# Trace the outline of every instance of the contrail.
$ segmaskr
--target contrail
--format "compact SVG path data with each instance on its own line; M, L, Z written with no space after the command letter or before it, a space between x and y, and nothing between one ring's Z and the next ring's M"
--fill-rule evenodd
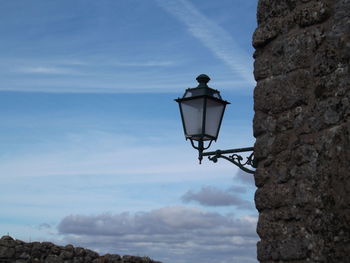
M234 72L241 76L245 81L254 82L252 60L251 56L245 51L237 45L236 41L222 28L210 20L201 13L187 0L156 0L159 5L174 16L180 21L185 24L190 33L196 38L205 46L210 50Z

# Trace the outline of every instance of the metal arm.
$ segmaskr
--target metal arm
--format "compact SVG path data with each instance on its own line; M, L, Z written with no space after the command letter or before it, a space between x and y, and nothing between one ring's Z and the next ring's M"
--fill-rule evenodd
M257 165L256 161L254 158L254 148L252 147L248 147L246 148L241 148L225 150L222 151L220 150L209 152L203 152L203 151L199 153L199 159L201 160L204 156L208 156L208 159L214 162L215 164L218 160L218 158L222 158L227 160L237 166L244 171L253 175L255 171L244 166L249 166L256 169ZM250 152L251 150L252 152L244 163L243 158L242 156L237 154L237 153L246 152ZM226 154L232 154L228 156L223 155Z
M198 141L198 145L196 146L193 140L190 139L192 147L198 150L199 155L198 157L200 165L204 156L208 156L209 161L217 162L219 158L225 159L237 166L242 170L248 173L253 174L256 172L253 169L256 168L257 167L257 163L254 157L254 147L239 148L226 150L219 150L208 152L203 151L209 148L213 140L209 141L208 145L205 147L203 141ZM247 159L244 163L243 157L236 153L240 153L243 152L253 152L245 159ZM232 154L226 157L225 154ZM251 169L247 168L246 166L253 168Z

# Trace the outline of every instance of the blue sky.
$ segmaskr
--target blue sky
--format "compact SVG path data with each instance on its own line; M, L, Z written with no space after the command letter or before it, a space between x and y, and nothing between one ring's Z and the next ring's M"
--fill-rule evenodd
M203 72L211 77L210 86L221 91L223 98L231 102L227 109L218 142L212 146L211 150L253 146L254 141L252 130L254 81L251 37L256 25L255 18L257 1L237 0L206 1L192 0L122 0L80 1L12 0L0 2L0 121L0 177L2 189L0 193L0 235L10 233L13 237L24 240L48 240L62 244L70 243L88 247L103 253L145 255L168 263L197 262L256 262L255 244L258 239L255 231L257 216L253 201L255 188L251 175L239 172L237 168L221 160L216 165L204 159L203 165L198 165L197 154L184 138L177 106L173 99L181 96L186 88L196 86L195 77Z

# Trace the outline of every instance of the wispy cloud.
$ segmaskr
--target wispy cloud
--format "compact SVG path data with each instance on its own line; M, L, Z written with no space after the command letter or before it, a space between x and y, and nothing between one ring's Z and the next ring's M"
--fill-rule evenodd
M81 59L59 58L52 57L52 58L41 59L23 58L5 59L0 62L1 77L3 81L0 87L0 91L31 92L60 93L147 93L159 93L172 92L182 89L188 85L183 83L176 83L173 76L168 72L161 74L158 73L164 69L179 65L180 62L172 60L132 60L128 61L113 59L103 59L93 58ZM156 71L158 74L154 75Z
M179 64L174 61L141 61L137 62L113 62L110 64L114 66L133 67L166 67L173 66L177 64Z
M75 70L67 68L52 66L32 66L30 67L22 67L17 69L16 71L20 73L31 74L41 74L60 75L73 75L82 74Z
M234 73L238 73L243 79L252 83L254 82L253 75L253 61L250 55L248 55L246 51L239 47L236 42L229 33L209 19L205 16L188 1L186 0L156 0L160 6L176 17L180 21L185 24L189 32L211 51L231 69Z
M0 63L9 70L16 73L35 74L50 74L73 75L79 75L84 74L88 75L90 71L94 71L97 68L105 68L110 69L114 67L150 67L148 68L157 67L168 67L173 66L179 63L174 61L168 60L157 60L135 61L128 61L104 60L102 61L98 59L94 58L82 60L65 59L48 58L44 60L22 59L8 59ZM12 65L9 68L8 65Z
M89 94L89 93L116 94L159 93L173 93L179 95L186 88L196 85L194 82L181 82L175 81L180 78L172 76L168 73L163 75L146 75L147 71L145 70L139 74L137 74L131 70L120 73L107 72L100 75L92 70L87 72L79 69L79 72L69 72L70 75L65 75L42 73L23 74L7 77L3 85L0 85L0 91L25 92L56 93ZM242 90L242 88L250 84L245 81L231 81L222 83L218 82L215 87L221 90L228 89L236 91L236 94L246 94L247 90ZM76 76L73 74L80 74Z
M36 149L32 149L30 153L24 154L17 154L0 160L0 178L17 177L44 176L101 175L118 177L121 183L146 182L176 182L190 180L196 181L212 177L212 173L220 171L225 176L232 171L232 167L228 164L216 167L207 162L200 166L196 163L192 149L188 148L184 154L183 146L177 146L173 144L156 144L152 137L142 137L142 142L138 137L124 134L113 134L95 131L95 132L84 134L69 135L55 143L51 142L46 142L36 145ZM163 134L163 140L166 141L167 136ZM137 158L138 165L135 166L135 158ZM169 148L171 148L172 154L169 156ZM188 162L189 159L193 159L193 162ZM141 174L148 176L140 177Z

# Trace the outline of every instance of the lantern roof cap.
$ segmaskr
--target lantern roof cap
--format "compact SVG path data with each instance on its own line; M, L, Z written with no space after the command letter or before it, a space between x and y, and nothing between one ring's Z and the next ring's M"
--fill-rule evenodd
M198 82L199 83L197 87L193 88L187 88L183 97L184 98L196 97L201 96L207 96L222 100L220 93L218 90L210 88L207 84L210 80L209 76L205 74L200 74L196 79Z
M197 86L198 88L201 87L208 87L207 83L211 80L210 79L208 75L204 74L199 74L201 75L197 76L196 80L198 81L199 85Z
M182 98L179 98L174 101L178 101L177 102L185 101L202 97L208 97L215 100L219 101L220 103L231 104L227 101L223 100L220 94L220 91L217 90L209 87L207 84L210 80L209 76L205 74L199 74L196 79L199 83L197 87L193 88L187 88Z

